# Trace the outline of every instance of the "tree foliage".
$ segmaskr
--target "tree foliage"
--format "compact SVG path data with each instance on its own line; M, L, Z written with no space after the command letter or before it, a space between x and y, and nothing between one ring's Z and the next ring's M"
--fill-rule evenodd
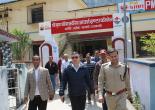
M27 54L26 54L29 49L31 46L31 39L30 39L28 34L23 31L22 31L18 29L14 29L12 32L13 35L17 36L20 40L17 42L11 44L11 48L13 53L13 58L14 60L18 60L23 61L25 57Z
M155 33L150 33L152 34L148 34L142 37L141 40L140 40L143 45L142 48L142 50L144 50L151 54L151 55L155 55Z

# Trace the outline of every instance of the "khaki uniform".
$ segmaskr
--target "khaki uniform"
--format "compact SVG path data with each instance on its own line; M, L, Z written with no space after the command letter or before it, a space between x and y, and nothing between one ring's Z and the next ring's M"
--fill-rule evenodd
M102 65L100 70L98 82L99 96L101 97L103 92L103 88L104 88L108 91L110 91L114 93L116 93L126 88L127 89L128 97L132 97L131 96L130 79L128 71L125 77L125 80L123 81L122 82L121 77L123 80L123 76L125 71L125 65L121 63L116 67L112 67L111 63L109 62L107 63ZM127 102L127 97L126 92L124 92L118 95L113 96L110 94L106 93L105 95L106 103L107 101L108 110L130 110L127 107L126 100Z

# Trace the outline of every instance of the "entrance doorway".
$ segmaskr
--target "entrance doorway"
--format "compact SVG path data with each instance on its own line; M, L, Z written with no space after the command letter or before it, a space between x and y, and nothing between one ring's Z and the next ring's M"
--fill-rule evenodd
M33 55L39 55L39 49L40 45L45 41L33 41L32 43Z
M89 53L92 55L93 55L94 51L97 50L103 49L107 49L107 40L93 40L89 41L82 41L74 44L73 49L73 51L77 51L85 57L86 54Z

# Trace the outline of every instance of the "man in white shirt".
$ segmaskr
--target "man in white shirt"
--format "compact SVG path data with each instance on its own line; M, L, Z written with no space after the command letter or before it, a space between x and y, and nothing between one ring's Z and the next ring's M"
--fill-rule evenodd
M34 70L35 72L36 84L36 88L35 95L41 95L39 93L38 84L38 80L39 68L38 68Z
M70 61L68 57L68 54L64 54L64 59L62 60L61 69L61 71L62 75L65 69L66 68L67 68L70 63Z
M50 78L49 74L48 69L42 68L44 67L39 66L40 62L40 58L38 55L34 55L36 56L33 56L32 62L34 67L28 71L27 78L25 88L24 99L24 103L27 103L28 99L29 96L30 102L29 100L29 105L28 110L37 110L37 106L38 108L38 110L46 110L48 98L51 100L52 100L54 96L54 92L53 87L52 87Z

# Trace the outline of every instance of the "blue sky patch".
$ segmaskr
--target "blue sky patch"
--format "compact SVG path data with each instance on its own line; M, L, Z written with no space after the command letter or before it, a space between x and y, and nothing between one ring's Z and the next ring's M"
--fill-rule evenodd
M11 2L14 1L18 1L16 0L0 0L0 4L3 3Z

